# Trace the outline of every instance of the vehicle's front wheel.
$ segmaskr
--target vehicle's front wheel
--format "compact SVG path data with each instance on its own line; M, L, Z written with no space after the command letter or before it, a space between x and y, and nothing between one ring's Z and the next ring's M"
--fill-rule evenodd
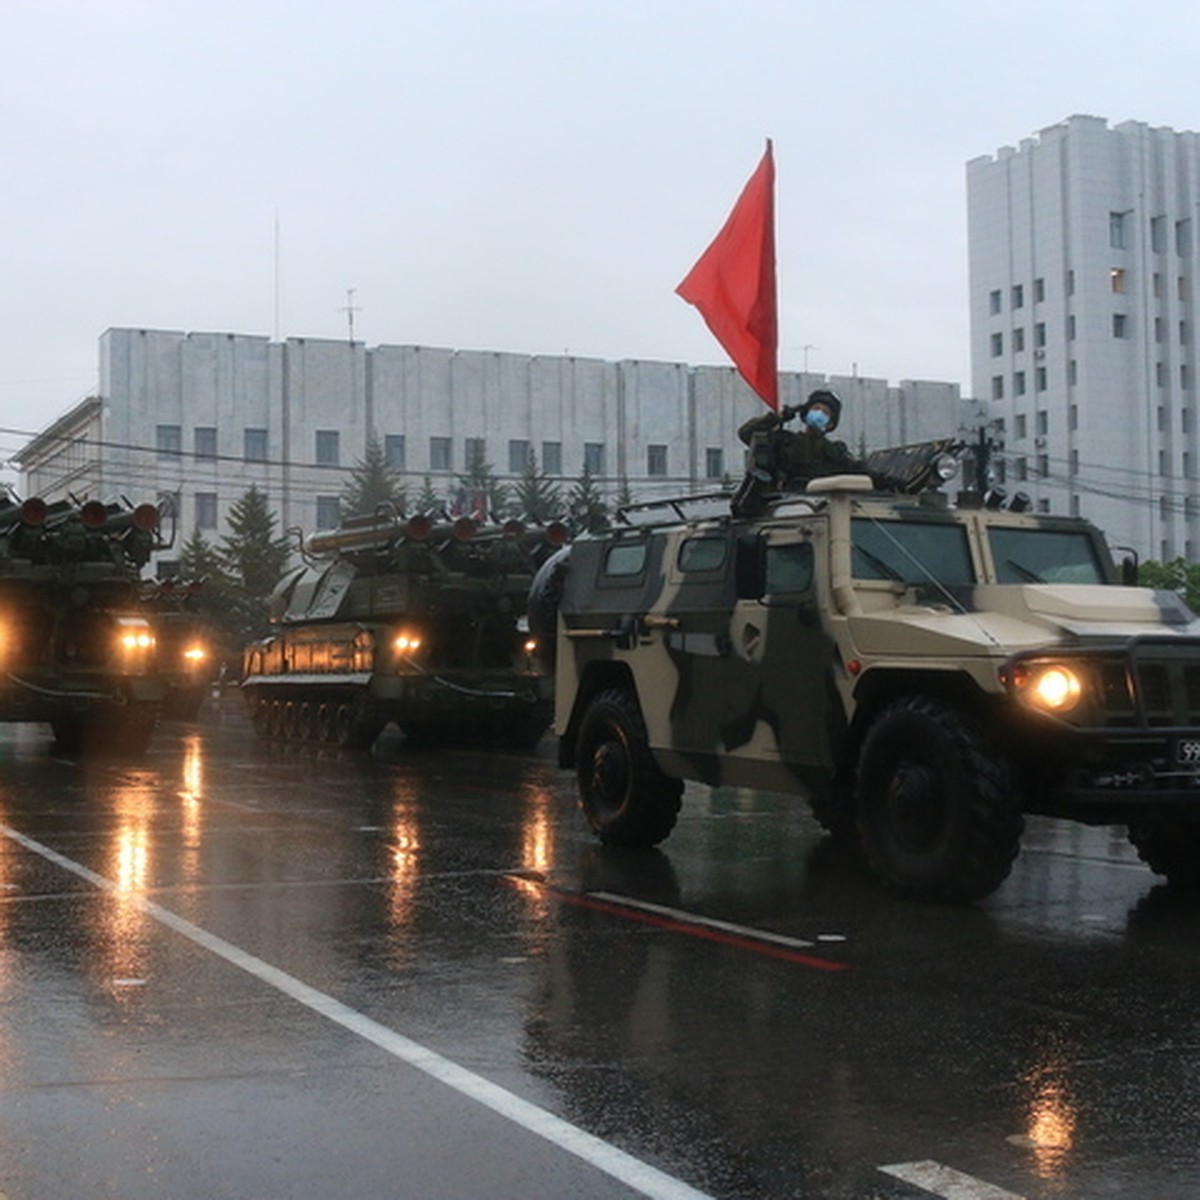
M914 696L894 702L879 715L863 743L856 793L856 806L863 847L869 866L890 889L905 896L950 903L967 903L990 894L1007 876L1018 851L1023 824L1014 776L1006 762L987 747L980 733L947 705L933 698Z
M576 748L576 769L581 804L589 822L605 844L629 847L650 847L664 840L675 826L681 804L683 782L666 776L657 766L650 750L645 725L636 697L627 689L612 689L600 693L590 702L580 725Z
M1200 819L1184 815L1172 816L1151 814L1140 821L1132 822L1128 828L1128 835L1140 858L1157 874L1165 876L1172 887L1182 890L1200 890Z

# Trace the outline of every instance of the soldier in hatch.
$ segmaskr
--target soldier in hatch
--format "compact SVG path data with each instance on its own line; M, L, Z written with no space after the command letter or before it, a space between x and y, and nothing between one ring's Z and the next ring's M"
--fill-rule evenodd
M866 472L865 464L851 455L844 443L827 437L839 424L842 405L837 395L829 389L813 391L802 406L785 406L780 412L770 412L746 421L738 430L738 437L750 447L750 462L746 477L734 498L734 511L748 516L757 510L762 492L771 485L791 490L802 490L812 478L833 474ZM783 425L799 414L803 426L800 432L782 429Z

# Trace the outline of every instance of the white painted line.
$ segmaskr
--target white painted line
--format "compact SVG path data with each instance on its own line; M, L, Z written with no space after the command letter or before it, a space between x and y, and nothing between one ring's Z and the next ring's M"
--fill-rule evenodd
M947 1200L1025 1200L1019 1195L1000 1188L933 1161L926 1160L917 1162L894 1164L877 1168L882 1172Z
M641 910L666 917L680 923L710 928L734 934L744 938L797 948L811 948L815 946L814 942L702 916L673 908L631 898L626 896L600 891L585 893L590 897L620 906Z
M711 1200L711 1197L470 1071L426 1047L390 1029L142 896L125 897L151 918L306 1007L519 1126L566 1151L652 1200ZM119 891L115 883L2 823L1 835L109 894Z

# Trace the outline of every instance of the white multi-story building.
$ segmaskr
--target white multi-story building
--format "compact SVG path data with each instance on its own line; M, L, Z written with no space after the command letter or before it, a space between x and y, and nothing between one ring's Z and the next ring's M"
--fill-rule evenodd
M1133 547L1145 559L1200 555L1200 513L1195 496L1200 430L1196 385L1197 351L1194 293L1198 280L1197 222L1200 218L1200 135L1128 121L1111 128L1102 118L1078 115L967 165L973 394L987 402L1002 453L996 464L1007 488L1026 491L1041 510L1081 514L1100 524L1113 544Z
M501 481L516 481L532 453L539 467L567 492L586 467L610 502L625 487L638 501L710 489L740 477L745 463L737 428L763 406L731 368L397 346L295 338L279 343L257 336L113 328L100 337L99 389L35 437L17 456L23 496L145 499L171 495L184 541L197 528L214 541L224 535L227 510L253 484L265 492L282 528L327 528L337 523L338 500L373 433L414 500L426 482L451 504L476 448ZM957 384L907 381L893 387L879 379L783 373L780 403L797 404L814 388L832 386L845 402L839 434L855 452L939 437L972 434L981 416L980 406L962 399Z

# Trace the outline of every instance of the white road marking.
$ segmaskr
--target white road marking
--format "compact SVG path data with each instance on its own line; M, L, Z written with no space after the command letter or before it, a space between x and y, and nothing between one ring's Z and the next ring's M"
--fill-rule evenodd
M711 918L617 894L599 891L585 893L590 897L621 906L641 910L666 917L680 923L706 927L737 935L744 938L796 948L814 948L814 942Z
M652 1200L711 1200L711 1197L453 1062L434 1051L390 1029L141 895L126 898L151 918L306 1007L519 1126L562 1149ZM14 829L0 823L1 835L109 894L119 890L115 883Z
M945 1200L1025 1200L1019 1195L995 1186L933 1161L926 1160L878 1167L880 1171L907 1183L912 1184Z

